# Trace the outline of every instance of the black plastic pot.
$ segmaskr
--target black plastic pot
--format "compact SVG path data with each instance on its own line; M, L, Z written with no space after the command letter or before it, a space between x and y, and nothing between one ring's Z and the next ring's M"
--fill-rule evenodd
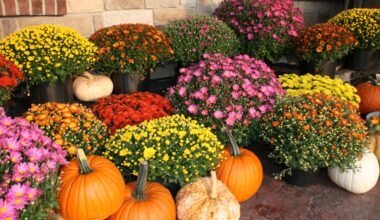
M314 75L315 74L323 75L327 75L331 77L331 78L335 78L336 70L336 61L327 61L322 64L318 67L315 63L311 62L311 63L303 61L301 61L299 62L299 66L300 74L303 75L309 73Z
M73 96L72 83L72 78L67 78L64 82L60 81L57 81L56 84L51 84L53 85L47 84L37 85L30 87L30 99L31 103L40 104L48 102L55 102L68 103L73 102L74 98Z
M358 70L364 70L368 68L370 59L371 49L356 49L346 57L345 62L345 67L349 69Z
M111 79L113 83L114 88L113 89L113 94L128 94L137 91L144 91L148 90L149 86L149 73L147 77L136 76L132 76L128 74L114 73L115 74L111 74Z
M320 171L318 170L314 172L315 171L304 171L296 169L292 169L292 175L286 175L283 179L287 184L303 187L305 187L313 185L317 182L320 176Z
M175 183L168 183L164 181L160 178L157 178L156 182L157 182L165 186L170 192L174 200L175 200L177 194L181 187L179 184Z
M174 63L168 63L164 65L157 66L150 76L149 87L149 91L155 93L159 94L163 96L166 94L168 88L172 87L173 86L177 83L177 65Z

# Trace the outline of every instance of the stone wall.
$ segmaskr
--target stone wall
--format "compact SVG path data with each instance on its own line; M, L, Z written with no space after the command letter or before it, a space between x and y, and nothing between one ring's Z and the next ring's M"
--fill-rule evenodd
M157 25L166 23L170 19L182 18L198 14L210 14L222 0L66 0L66 8L67 14L63 16L24 16L0 17L0 39L14 31L28 26L49 23L67 25L77 30L85 36L89 36L97 30L102 27L123 23L144 23ZM295 1L295 5L304 9L306 23L311 24L325 20L339 11L343 9L343 1ZM12 0L0 0L0 1L14 1Z

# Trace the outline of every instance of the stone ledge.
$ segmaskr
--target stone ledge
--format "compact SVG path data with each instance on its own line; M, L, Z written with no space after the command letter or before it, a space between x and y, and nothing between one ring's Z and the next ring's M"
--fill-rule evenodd
M90 36L94 31L93 18L93 16L88 14L67 14L69 15L58 17L54 16L32 17L23 17L11 18L11 20L15 20L17 24L17 29L21 29L25 27L43 24L58 24L70 27L76 30L86 37Z
M195 9L185 8L167 8L163 9L154 9L153 12L154 23L155 25L159 25L164 24L171 20L184 18L189 17L196 15L196 11Z
M67 2L67 12L70 13L76 13L95 12L100 12L104 10L104 4L103 0L66 0Z
M140 10L127 10L107 11L102 13L98 15L94 16L94 21L95 29L97 30L101 28L124 23L143 23L153 25L153 15L152 10L149 10L144 9Z
M108 10L115 10L132 9L143 9L145 5L144 0L104 0L105 2L105 9Z

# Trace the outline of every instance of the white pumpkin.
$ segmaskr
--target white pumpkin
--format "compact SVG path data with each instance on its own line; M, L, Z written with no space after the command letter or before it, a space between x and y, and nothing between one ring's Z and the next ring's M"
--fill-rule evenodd
M349 191L357 194L364 193L372 189L376 184L378 180L379 176L379 164L377 159L375 155L370 152L366 152L360 160L356 164L359 168L356 170L346 170L345 172L340 168L328 168L328 174L330 178L334 183L343 188Z
M73 92L77 99L88 102L91 101L95 101L100 98L102 98L108 96L112 93L113 89L113 84L110 78L106 76L102 75L92 75L92 74L88 72L84 72L83 75L78 76L74 81L73 84Z
M192 183L188 184L181 188L176 197L177 213L178 220L238 220L240 217L240 204L224 183L217 179L216 172L211 170L211 177L206 177L200 178Z

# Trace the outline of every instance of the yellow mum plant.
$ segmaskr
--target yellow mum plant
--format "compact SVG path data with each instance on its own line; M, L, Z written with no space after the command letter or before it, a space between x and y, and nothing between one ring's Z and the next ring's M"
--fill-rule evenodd
M380 9L355 8L353 9L346 10L339 13L334 17L327 22L337 25L342 26L348 29L352 32L359 43L358 48L380 48Z
M174 115L143 122L140 125L130 126L117 130L115 134L108 139L105 146L106 148L104 155L115 163L125 177L129 177L131 174L136 175L141 161L147 161L149 165L149 180L162 180L169 183L178 183L182 185L191 181L197 177L204 176L218 165L222 157L222 152L223 146L212 132L210 128L205 127L194 120L181 115Z
M340 98L344 100L350 101L355 107L358 107L360 102L360 98L357 94L357 91L355 87L349 84L344 82L340 79L332 79L328 76L314 75L308 74L300 76L296 74L284 74L279 77L279 80L282 86L287 92L289 95L296 96L307 93L322 93L330 95L335 95Z
M55 25L41 25L24 28L11 34L0 41L0 53L16 64L24 75L29 86L47 83L54 83L58 80L63 80L73 74L81 73L95 61L95 54L97 50L96 46L76 31L67 27Z

